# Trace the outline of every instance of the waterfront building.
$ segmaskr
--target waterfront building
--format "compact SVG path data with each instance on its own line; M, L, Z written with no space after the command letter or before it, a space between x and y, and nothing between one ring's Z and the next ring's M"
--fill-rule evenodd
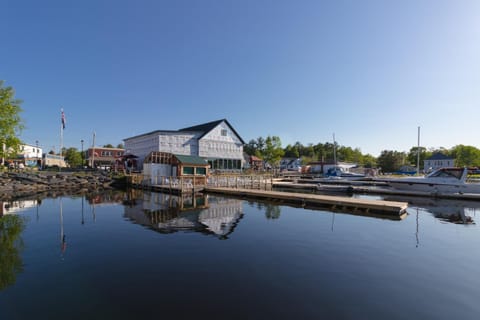
M45 168L52 167L56 167L63 168L67 166L65 160L63 156L52 154L46 153L42 155L42 167Z
M438 152L436 153L435 153L430 157L428 159L424 160L424 170L425 172L429 172L443 167L454 167L454 165L455 159L448 156L442 153Z
M124 154L126 149L120 148L94 147L86 149L84 157L90 167L95 167L105 169L124 168L124 163L120 159Z
M196 156L201 157L207 161L210 166L210 171L241 171L243 164L243 145L246 144L230 123L225 119L219 120L177 130L158 130L123 139L126 152L134 155L138 157L137 162L139 166L143 164L145 158L152 152L158 151L178 155Z

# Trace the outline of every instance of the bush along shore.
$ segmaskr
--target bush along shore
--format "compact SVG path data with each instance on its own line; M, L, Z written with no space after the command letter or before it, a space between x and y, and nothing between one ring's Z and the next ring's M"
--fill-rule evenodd
M12 200L42 193L51 192L60 192L64 194L74 194L105 190L111 189L122 186L122 177L113 177L106 172L98 171L92 171L90 172L0 172L0 200L5 201Z

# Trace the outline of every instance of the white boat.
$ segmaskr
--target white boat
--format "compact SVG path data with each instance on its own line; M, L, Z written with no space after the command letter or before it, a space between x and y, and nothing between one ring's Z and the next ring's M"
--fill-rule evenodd
M360 180L365 178L366 177L364 174L360 174L348 171L351 166L344 166L339 165L330 168L326 171L325 176L326 178L333 179L355 180Z
M381 179L386 182L392 187L398 190L414 191L436 193L457 193L464 194L462 193L480 194L480 183L473 183L466 180L469 172L468 168L462 168L453 167L449 168L440 168L425 176L419 177Z

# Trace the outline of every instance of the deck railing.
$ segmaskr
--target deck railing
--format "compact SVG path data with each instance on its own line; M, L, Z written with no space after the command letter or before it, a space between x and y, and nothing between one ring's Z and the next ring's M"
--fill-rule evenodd
M179 176L175 177L171 176L149 176L142 174L131 174L127 176L127 184L136 187L148 189L149 188L160 187L175 190L187 191L188 190L198 190L207 187L237 188L254 189L261 189L268 190L272 188L272 182L273 176L269 175L212 175L208 177L204 176Z

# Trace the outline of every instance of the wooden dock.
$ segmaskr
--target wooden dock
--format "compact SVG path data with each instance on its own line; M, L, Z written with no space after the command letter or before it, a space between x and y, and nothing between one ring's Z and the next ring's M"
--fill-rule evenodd
M409 204L405 202L398 202L378 200L362 199L337 196L333 196L314 194L295 193L263 190L244 189L232 188L206 187L203 190L209 193L217 193L225 195L229 195L269 200L286 202L296 204L305 207L323 207L332 210L345 210L362 213L375 213L399 216L404 215Z

